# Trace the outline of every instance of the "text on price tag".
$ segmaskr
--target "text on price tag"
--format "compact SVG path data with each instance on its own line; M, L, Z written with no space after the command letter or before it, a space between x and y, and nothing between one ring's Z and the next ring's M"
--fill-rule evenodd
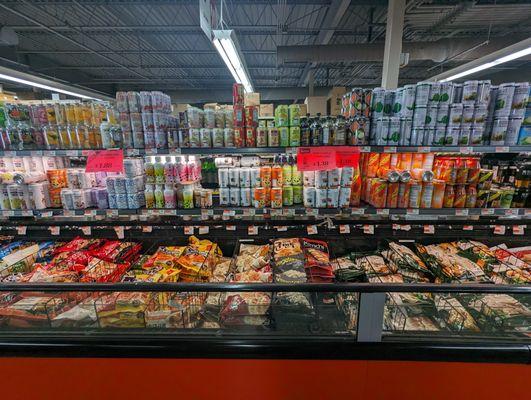
M27 230L27 226L18 226L17 229L17 234L20 235L25 235Z
M248 229L248 235L258 235L258 227L256 226L249 226Z
M526 226L527 225L514 225L512 228L513 234L516 235L522 235L524 234L524 230Z
M87 157L86 172L123 172L123 150L97 150L95 151L91 151Z
M88 236L91 235L91 227L89 226L85 226L81 227L81 229L84 235Z
M349 234L350 232L350 226L348 225L339 225L339 232L342 234Z
M338 168L349 167L353 167L357 168L359 165L359 159L360 157L359 148L355 147L341 146L335 149L336 155L336 165Z
M185 226L184 229L184 234L189 236L194 234L194 227L192 226Z
M374 225L364 225L363 228L363 232L366 234L374 234Z
M318 232L317 226L315 225L308 225L307 227L307 231L308 235L316 235Z
M433 225L424 225L424 234L434 234L435 230Z
M142 228L142 232L145 233L149 233L153 231L153 227L151 226L143 226Z
M496 225L494 228L494 234L500 235L504 235L506 230L506 226L504 225Z
M114 227L114 229L116 233L118 239L124 239L124 227L122 226L118 226L120 227Z
M299 171L306 171L329 170L336 168L336 154L332 147L325 146L323 147L317 147L313 148L309 147L299 147L297 155L297 167Z
M204 235L209 233L209 226L199 226L199 233L200 235Z
M56 236L60 234L60 227L56 226L52 226L48 228L50 229L49 230L51 234L52 235Z

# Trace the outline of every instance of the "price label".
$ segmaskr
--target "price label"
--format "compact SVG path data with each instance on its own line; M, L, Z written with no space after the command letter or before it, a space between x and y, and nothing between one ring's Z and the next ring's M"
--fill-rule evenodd
M118 214L118 210L106 210L106 216L109 217L116 217L120 214Z
M460 147L459 150L460 153L468 154L473 153L473 147Z
M308 235L316 235L318 232L317 226L315 225L308 225L307 227L307 231Z
M282 216L282 211L283 213L282 209L271 209L270 214L273 217L278 216Z
M374 225L363 225L363 232L366 234L370 234L370 235L374 234Z
M389 215L389 209L377 209L376 212L377 215Z
M469 214L469 210L467 209L456 209L455 211L455 215L458 216L468 216Z
M171 154L173 154L180 155L181 153L181 148L173 148L175 149L171 149Z
M85 226L81 227L81 229L84 235L89 236L91 235L91 227L89 226Z
M392 229L395 230L400 230L401 228L402 227L398 224L392 224Z
M53 216L53 212L51 211L47 211L45 212L41 212L41 217L44 218L49 218Z
M243 216L254 216L256 214L256 210L254 208L250 208L248 209L244 209L243 212Z
M96 216L97 214L97 210L86 210L84 213L85 216Z
M208 220L209 218L208 210L201 210L201 219L204 220Z
M512 228L513 234L516 235L524 235L524 232L526 225L514 225Z
M157 153L157 149L153 148L146 148L145 150L145 154L148 155L156 155Z
M371 147L369 146L362 146L360 149L360 151L364 153L371 152Z
M349 234L350 232L350 226L348 225L339 225L339 232L342 234Z
M496 147L495 148L495 152L498 153L508 153L510 150L508 146L498 146Z
M383 151L387 153L396 153L397 148L395 147L397 146L384 146L384 147Z
M51 234L52 235L56 236L60 234L60 227L56 226L52 226L48 228L50 229L49 230Z
M288 229L288 227L286 226L277 226L276 228L278 232L287 231Z
M517 216L519 213L519 209L506 209L505 211L505 215L508 216Z
M500 235L504 235L506 231L506 227L503 225L496 225L494 228L494 234Z
M258 235L258 227L256 226L249 226L248 229L248 235Z
M118 239L124 239L124 227L122 226L118 226L120 227L114 227L114 229L116 233Z
M66 152L66 156L69 156L74 157L78 155L78 152L74 150L67 150Z
M427 153L431 151L431 148L429 147L418 147L418 152L421 153Z
M151 226L143 226L142 228L142 232L145 233L151 233L153 231L153 227Z
M194 227L192 226L185 226L184 229L184 234L190 236L194 234Z
M91 151L87 157L86 172L123 172L123 150L97 150L95 151Z
M63 213L64 216L67 217L71 217L75 215L75 211L69 210L64 210Z
M223 220L227 220L231 217L235 215L235 211L233 210L224 210L222 214L222 218Z
M335 149L336 153L336 165L338 168L347 167L352 167L357 168L359 165L359 161L360 155L358 147L341 146Z
M209 226L199 226L199 229L198 230L200 235L204 235L209 233Z
M401 225L400 229L404 231L410 231L411 229L411 225L407 225L409 224L405 225Z
M351 214L354 215L363 215L365 211L365 209L363 208L352 208L351 210Z
M409 215L418 215L419 213L419 209L414 209L415 208L411 209L407 209L406 214Z
M53 150L49 150L47 153L48 156L56 156L57 154L57 152Z
M424 234L434 234L435 230L433 225L424 225Z
M473 225L464 225L463 228L463 230L470 231L472 231L474 229Z
M297 167L299 171L306 171L329 170L336 168L336 154L332 147L326 146L322 146L318 147L302 147L298 148L297 159Z
M127 155L130 156L136 156L140 155L140 151L137 149L127 149L126 152Z
M236 230L236 226L234 225L227 225L226 228L227 231L234 231Z
M291 217L295 216L295 210L293 209L284 209L283 211L283 215L286 216Z
M481 209L480 213L482 214L480 215L486 216L490 215L494 215L495 211L495 209L489 208L485 209Z
M17 229L17 234L20 235L26 235L27 227L25 226L18 226Z
M314 216L318 215L319 211L318 209L308 208L306 210L306 215L309 216Z

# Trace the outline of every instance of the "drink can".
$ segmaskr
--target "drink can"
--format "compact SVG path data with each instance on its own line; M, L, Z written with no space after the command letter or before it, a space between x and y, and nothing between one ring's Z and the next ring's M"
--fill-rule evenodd
M283 203L283 200L282 187L272 187L270 192L271 206L273 208L281 208Z
M241 168L240 167L239 176L239 186L242 188L247 188L251 187L251 168L245 167Z
M395 116L399 116L402 114L403 102L403 88L398 88L395 93L394 99L394 103L392 109L392 115Z
M394 103L395 91L393 90L385 90L384 99L384 115L391 116L392 114L393 107Z
M340 186L343 187L351 187L351 186L353 182L354 172L354 168L352 167L344 167L341 169L341 173Z
M453 100L453 96L454 86L452 82L440 82L439 85L440 89L439 98L439 104L444 105L449 105Z
M374 137L372 141L377 145L387 145L388 143L389 127L390 121L389 117L382 117L377 119L374 132Z
M484 125L486 122L488 114L487 113L487 104L485 103L479 103L474 106L474 110L473 123L476 125Z
M431 82L430 89L430 93L428 102L428 106L436 105L439 103L440 99L440 91L441 87L439 82Z
M343 208L348 208L350 204L350 200L352 191L350 187L341 187L339 190L339 194L338 207Z
M474 108L475 106L471 104L466 104L463 106L462 123L473 123L474 121Z
M289 125L289 107L286 105L281 105L277 106L274 113L275 115L275 126L280 127L288 127Z
M316 172L314 171L304 171L303 174L303 184L305 187L316 186L315 184L316 182L315 178Z
M515 88L511 107L510 116L514 118L523 117L525 113L526 106L529 102L529 82L520 82L515 84Z
M400 113L400 117L405 117L412 118L415 105L415 99L416 85L405 85L402 89L402 95Z
M311 208L316 207L316 188L312 186L313 187L304 187L303 190L303 203L305 207Z
M427 106L429 101L430 97L431 82L419 82L416 84L415 103L415 109L420 106Z
M327 192L327 205L325 205L329 208L335 208L339 207L339 196L340 190L337 186L336 188L329 188ZM348 202L350 202L350 198L348 198Z
M352 119L348 127L348 132L347 143L350 145L360 145L367 144L367 141L369 133L369 120L365 117L357 117Z
M410 183L406 182L399 183L397 198L397 207L400 208L408 208L409 206L409 184Z
M200 131L200 147L208 148L212 147L212 129L208 128L201 128Z
M419 182L415 181L411 181L409 187L409 208L420 208L421 198L422 186Z
M420 203L420 208L431 208L434 188L433 183L429 182L424 182L422 186L421 198Z
M397 208L398 204L398 199L400 183L398 182L389 182L387 187L387 191L386 202L385 207L390 208Z
M448 125L449 119L449 105L447 104L440 104L437 110L436 123L436 127L445 127Z
M179 145L181 148L185 148L190 147L190 132L188 128L180 128L178 131L178 141Z
M275 127L271 127L269 128L268 129L268 142L270 147L279 147L280 145L280 139L279 128Z
M219 168L218 171L218 181L219 187L224 188L229 187L229 169L227 168Z
M262 186L261 175L261 171L260 167L252 167L251 169L250 167L251 183L251 187L260 187Z
M462 97L462 103L466 105L474 105L478 98L478 88L479 82L476 80L472 80L464 82L463 86Z
M297 147L300 146L301 140L301 135L300 126L293 126L289 128L289 146L293 147Z
M460 143L458 143L459 137L461 130L461 128L448 126L446 130L445 137L445 145L450 146L456 146Z
M201 129L205 129L204 128L198 129L200 128L190 128L189 131L189 146L192 148L196 148L201 147L201 141L202 143L201 136Z
M353 88L351 92L347 95L348 97L348 115L354 117L352 116L360 115L362 110L363 96L363 89L359 88Z
M389 128L387 137L388 139L386 144L394 146L399 145L400 141L401 132L400 129L400 119L397 117L390 117L389 120Z
M213 147L218 148L224 147L224 129L220 128L213 128L212 131L212 143Z
M375 178L371 179L370 196L370 200L372 205L377 208L384 208L386 203L388 184L388 182L382 179Z
M282 167L282 184L285 185L292 185L292 166L289 164L283 164Z
M384 114L385 89L380 87L378 87L373 89L372 94L371 109L373 118L378 118L383 116Z
M341 173L340 169L336 168L333 169L328 171L324 171L322 172L327 172L327 177L328 187L335 187L340 185L341 177ZM318 179L316 176L316 180ZM320 187L319 185L316 186Z
M318 208L326 208L328 203L328 198L327 193L328 189L319 188L315 188L315 207Z
M467 145L470 143L470 139L471 129L467 127L461 127L460 129L458 141L458 145Z
M484 128L479 126L473 126L471 130L470 131L470 137L469 144L472 145L482 145L484 140ZM503 145L503 141L502 139L502 143Z
M435 135L435 129L424 129L424 135L423 142L420 144L425 145L430 145L433 143Z
M315 172L315 184L316 188L318 188L323 189L328 187L329 186L328 177L328 172L319 170Z
M272 168L269 166L263 166L261 167L260 168L260 179L262 186L267 188L271 187L272 179Z
M231 128L224 128L223 130L224 142L224 146L227 147L235 147L235 145L234 130Z
M508 123L505 140L505 145L511 146L517 144L521 125L523 121L523 117L518 117L514 118L509 118Z
M410 145L411 141L412 119L410 118L401 118L400 121L400 140L399 145L403 146L407 146Z
M252 205L251 200L251 189L247 187L240 189L240 206L245 207L249 207Z
M289 133L289 128L287 127L279 127L280 146L283 147L287 147L290 145L289 138L290 140Z
M451 126L460 126L463 120L463 104L458 103L460 104L451 104L449 108L449 112L448 125Z
M494 110L494 118L508 117L511 112L511 108L515 91L515 83L505 83L498 86L498 90Z
M364 117L368 117L371 115L371 111L372 97L373 91L370 89L363 89L363 95L362 110L362 114Z
M241 191L239 187L230 187L229 190L229 202L231 206L239 206L240 204L241 195Z
M268 145L268 137L267 128L265 127L258 127L256 130L256 146L259 147L267 147Z
M240 127L236 127L233 129L234 137L234 143L235 147L239 148L244 147L245 143L245 128Z
M283 186L282 191L282 200L283 206L292 206L293 204L293 187L291 186Z
M490 145L498 146L499 145L504 145L506 140L509 122L509 118L504 117L500 118L496 118L493 122L493 126L490 138Z
M433 140L431 144L429 143L431 145L440 146L444 146L446 143L446 128L444 127L440 127L435 129Z
M477 97L476 104L484 103L488 104L490 100L490 96L491 82L490 80L482 80L478 82L478 93Z
M238 168L230 168L229 171L229 187L238 187L239 185L240 179L239 181L240 170L242 169Z
M300 125L300 106L297 104L292 104L288 106L289 110L289 125L292 126L296 126Z
M423 144L424 140L424 133L425 129L423 128L412 128L411 131L410 145L413 146L418 146Z
M292 179L292 185L295 186L302 185L303 183L303 181L302 172L298 170L297 165L298 164L294 164L293 166L292 164L292 169L291 173Z
M278 165L274 165L271 169L271 186L276 187L280 187L284 184L283 170L282 166Z
M266 205L266 188L262 187L256 187L254 190L254 201L253 203L255 208L264 208Z
M245 147L256 147L256 128L252 127L246 127L245 132Z
M296 204L302 204L303 202L303 187L299 185L295 186L291 186L293 187L293 203Z
M436 124L438 111L437 103L434 103L434 104L427 107L426 112L425 125L424 123L425 128L434 128Z
M219 192L219 197L220 205L222 206L226 205L230 205L230 189L226 187L220 187Z
M414 112L412 128L424 128L426 121L427 111L427 107L425 106L416 106Z

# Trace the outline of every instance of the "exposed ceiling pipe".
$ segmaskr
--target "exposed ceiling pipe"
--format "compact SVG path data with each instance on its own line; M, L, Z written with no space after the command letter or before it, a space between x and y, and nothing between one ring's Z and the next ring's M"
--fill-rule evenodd
M277 51L277 60L278 64L297 62L312 62L319 63L365 61L377 62L383 61L384 43L366 43L364 44L326 45L296 46L278 46ZM403 42L402 53L409 53L409 60L431 60L438 63L450 58L461 61L474 59L510 45L524 38L508 37L490 39L489 43L472 51L467 51L481 42L476 39L465 39L457 41L453 39L445 39L429 42Z

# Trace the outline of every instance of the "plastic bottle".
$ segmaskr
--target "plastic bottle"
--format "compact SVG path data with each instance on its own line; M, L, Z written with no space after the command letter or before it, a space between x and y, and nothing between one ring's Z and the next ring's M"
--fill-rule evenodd
M155 183L158 184L162 184L165 182L164 169L164 165L161 157L155 157L154 169Z
M310 114L306 114L306 118L302 118L300 127L301 133L301 146L310 146L311 144L311 132L310 125L311 121L310 118Z
M292 183L292 166L293 160L290 155L290 157L283 156L281 162L282 166L283 184L286 185L291 185Z
M176 208L176 201L175 192L172 184L166 184L165 187L163 195L165 208L169 209L173 209Z
M153 185L149 184L146 184L144 193L146 205L146 208L155 208L155 198L154 194Z
M331 145L332 143L332 132L333 134L332 125L330 119L326 117L327 118L323 118L322 127L322 139L320 143L322 145Z
M164 208L165 203L164 202L164 195L163 186L161 185L156 185L155 188L154 192L155 206L157 208Z
M321 145L322 141L322 128L320 118L321 113L318 113L316 118L313 121L310 128L311 137L310 138L310 145L313 146L317 146Z
M168 183L174 183L175 181L174 169L175 165L174 163L169 161L167 157L166 159L166 163L164 165L164 174L165 182Z
M303 183L302 172L298 170L296 156L291 156L290 154L292 169L292 174L291 172L292 178L292 185L295 186L302 185Z
M155 183L154 165L152 162L148 161L147 160L144 164L144 172L146 176L146 183L151 184Z

